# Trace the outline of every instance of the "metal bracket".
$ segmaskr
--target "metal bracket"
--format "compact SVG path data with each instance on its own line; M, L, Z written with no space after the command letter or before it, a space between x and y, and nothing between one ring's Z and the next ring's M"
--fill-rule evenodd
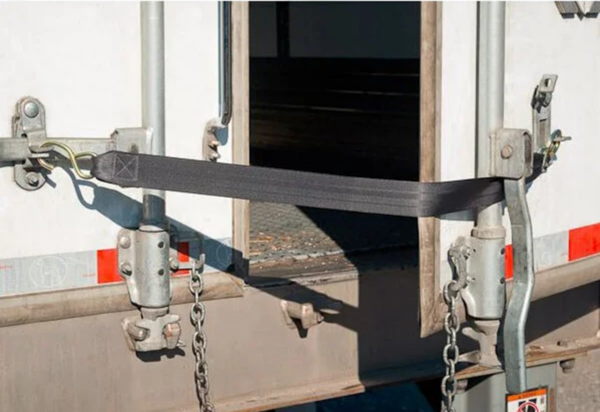
M588 17L597 17L600 12L600 2L593 2L571 1L557 1L555 3L559 12L562 16L567 18L571 18L577 15L581 18Z
M118 266L121 276L125 279L131 302L140 306L141 315L126 318L122 321L122 325L128 345L131 350L142 352L164 349L171 349L183 345L179 338L181 334L180 317L169 313L169 306L172 296L172 287L169 273L190 268L178 260L177 244L180 240L180 235L173 227L170 233L163 230L157 231L147 230L143 227L138 230L121 229L118 238ZM204 263L204 256L200 250L196 264L196 268L201 270ZM201 239L196 236L196 240L201 244Z
M163 312L153 313L154 316L148 316L151 314L146 310L142 309L141 315L126 318L122 320L122 325L128 346L131 351L142 352L154 351L164 349L172 349L185 346L183 342L179 339L181 335L180 316Z
M216 162L220 159L221 156L218 150L222 143L218 140L217 135L218 130L222 129L226 126L223 126L219 119L211 119L205 126L203 137L203 155L204 159L209 161Z
M500 367L501 363L496 352L498 338L497 334L499 330L500 324L500 320L489 320L475 319L472 325L464 328L462 333L466 336L478 342L479 346L479 351L469 352L459 356L459 360L488 367Z
M524 176L527 177L533 173L532 137L528 130L522 129L500 129L491 135L491 157L490 162L491 166L490 175L495 177L499 177L513 179L518 179Z
M34 145L39 146L46 138L45 107L37 100L30 97L26 97L19 100L16 105L15 112L12 119L12 131L13 139L22 143L27 142L27 146ZM14 178L16 183L22 188L29 191L37 190L43 186L46 182L46 178L44 174L40 173L41 168L37 162L37 158L49 156L45 153L30 153L28 157L24 158L22 163L15 164L14 171ZM13 150L8 157L14 157L17 148L22 145L18 145L13 146ZM0 155L0 160L4 157Z
M484 316L488 306L486 302L493 305L494 301L489 301L485 298L491 296L483 289L488 286L483 282L477 282L477 278L470 275L468 269L469 259L478 249L468 245L482 241L475 238L466 239L460 236L448 251L448 259L452 264L456 282L454 286L456 291L460 291L468 313ZM496 353L497 335L499 328L499 320L490 320L474 319L474 327L468 327L463 330L464 335L478 342L480 350L462 355L459 360L489 366L499 366L500 364ZM502 284L496 287L503 288ZM491 295L496 296L496 291Z
M556 154L562 142L571 140L571 137L563 136L561 130L551 131L551 103L558 76L553 74L544 74L534 92L531 103L533 116L533 149L537 161L541 163L541 169L544 173L548 168L556 159Z
M168 307L172 296L172 292L169 273L170 269L169 264L170 238L167 231L149 231L124 229L119 232L118 251L118 267L120 273L126 281L130 296L131 302L142 307L157 308Z
M322 298L317 301L301 303L289 300L281 300L280 305L285 323L290 329L295 329L299 327L306 330L321 323L325 319L325 315L335 315L339 313L343 305L341 301L326 298Z
M48 139L46 131L45 106L37 99L32 97L24 97L17 102L12 121L12 138L0 138L0 163L7 162L14 164L14 180L22 188L29 191L38 190L46 184L46 176L38 161L40 159L47 159L60 160L57 152L46 148L40 149L41 144L49 140L59 142L67 145L75 152L91 152L99 154L113 150L128 151L146 153L151 143L151 133L143 128L120 128L115 130L109 138L56 138Z

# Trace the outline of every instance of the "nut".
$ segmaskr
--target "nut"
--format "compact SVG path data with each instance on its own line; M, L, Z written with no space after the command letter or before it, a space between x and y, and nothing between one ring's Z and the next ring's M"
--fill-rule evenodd
M121 262L120 269L121 273L125 275L131 275L132 271L132 265L128 262L123 262L122 264Z
M40 177L38 173L34 172L28 172L25 177L27 182L30 186L36 187L39 185L40 181Z
M175 272L178 271L180 266L179 263L178 259L174 258L170 258L169 261L169 263L171 271Z

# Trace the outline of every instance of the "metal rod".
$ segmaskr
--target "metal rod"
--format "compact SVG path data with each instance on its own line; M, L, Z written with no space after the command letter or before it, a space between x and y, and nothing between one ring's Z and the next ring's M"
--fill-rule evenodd
M479 6L479 21L478 94L477 135L477 177L488 177L490 173L490 133L503 127L504 115L504 80L505 58L505 2L481 2ZM477 216L477 227L482 229L487 228L497 228L502 226L502 209L501 204L497 203L479 212ZM497 237L504 237L504 230L497 230Z
M165 155L165 59L164 36L164 2L141 2L141 34L142 86L142 126L152 134L152 143L149 153L156 155ZM145 190L143 192L143 210L142 225L163 228L166 222L165 213L165 191Z
M220 31L221 79L221 108L220 119L221 127L226 127L230 122L232 114L232 54L231 39L232 35L231 18L231 1L224 1L220 3Z
M479 2L478 49L477 142L477 177L486 177L490 175L490 134L503 127L504 110L505 10L505 2ZM471 316L483 319L498 319L502 317L505 303L505 295L503 283L505 274L503 253L506 232L502 224L502 204L498 203L479 211L472 235L479 240L478 252L473 256L473 270L478 282L476 289L478 304Z

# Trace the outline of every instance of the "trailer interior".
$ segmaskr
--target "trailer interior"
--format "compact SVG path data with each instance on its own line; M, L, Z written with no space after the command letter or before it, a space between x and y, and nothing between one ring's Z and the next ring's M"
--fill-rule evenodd
M419 91L420 3L354 2L335 3L331 2L250 2L250 163L254 165L351 176L417 181L419 177ZM250 264L253 273L269 267L298 267L293 264L302 261L305 268L315 259L329 266L332 261L352 263L381 252L405 251L415 257L418 246L417 219L336 211L257 202L250 202Z

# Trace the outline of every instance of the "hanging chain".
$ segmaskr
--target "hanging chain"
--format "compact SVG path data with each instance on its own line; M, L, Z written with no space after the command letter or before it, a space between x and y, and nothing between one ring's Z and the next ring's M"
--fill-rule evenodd
M457 336L460 326L459 320L456 311L456 304L459 294L458 281L452 280L444 286L443 293L444 300L448 307L448 311L445 316L444 323L444 328L446 332L446 344L443 350L443 359L445 366L445 375L441 383L441 391L443 396L441 412L456 412L453 406L454 398L457 392L456 366L459 356L459 348L457 344Z
M206 355L207 339L203 329L206 314L205 305L200 302L200 296L203 292L204 282L202 277L196 268L196 262L192 261L191 275L189 281L189 288L194 297L194 305L192 306L190 314L191 322L195 329L192 341L192 349L195 356L195 381L197 394L199 402L199 408L200 412L214 412L215 408L210 399L209 392L209 376L208 365L206 361Z

